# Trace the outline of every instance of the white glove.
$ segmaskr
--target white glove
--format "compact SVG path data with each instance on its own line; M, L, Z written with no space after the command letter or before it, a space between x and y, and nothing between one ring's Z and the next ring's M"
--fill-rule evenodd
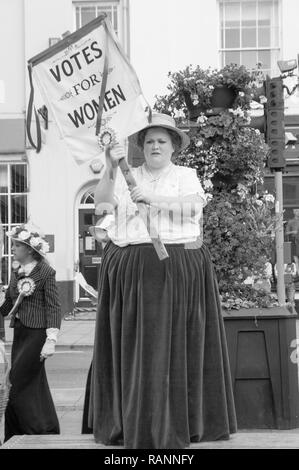
M45 342L40 355L40 359L41 361L51 356L55 353L55 342L54 340L50 340L47 338Z
M47 328L46 331L47 339L50 339L55 341L55 343L57 343L59 330L58 328Z
M45 342L40 355L40 359L41 361L46 359L51 356L55 353L55 348L57 340L59 329L55 328L50 328L46 330L47 338Z

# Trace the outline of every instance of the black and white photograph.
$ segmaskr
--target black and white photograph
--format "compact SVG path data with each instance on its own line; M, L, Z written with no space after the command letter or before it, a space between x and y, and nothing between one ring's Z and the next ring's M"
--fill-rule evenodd
M0 450L95 450L100 450L98 462L107 465L200 465L200 450L299 449L299 0L61 0L0 0Z

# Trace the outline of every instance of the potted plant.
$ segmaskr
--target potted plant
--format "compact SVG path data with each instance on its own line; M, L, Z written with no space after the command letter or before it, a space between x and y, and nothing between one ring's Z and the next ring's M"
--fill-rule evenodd
M273 254L273 239L279 223L274 214L274 197L262 188L268 151L263 135L256 129L250 127L250 109L258 84L255 76L244 68L232 64L219 71L188 66L180 72L169 74L170 80L167 94L157 98L155 109L161 112L171 113L183 126L190 126L191 145L177 157L177 163L195 168L210 201L204 211L204 241L210 251L218 279L229 349L239 427L267 427L290 428L299 426L298 365L290 361L291 347L296 337L296 317L284 307L278 305L277 298L269 289L265 288L268 268ZM232 89L234 100L229 103L216 101L215 91L224 86ZM192 107L186 96L192 100ZM196 123L189 122L196 117Z

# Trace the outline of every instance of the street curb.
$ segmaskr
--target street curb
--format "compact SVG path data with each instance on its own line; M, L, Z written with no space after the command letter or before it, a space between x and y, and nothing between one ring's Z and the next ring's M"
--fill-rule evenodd
M81 319L83 318L71 319L65 319L65 318L61 321L69 323L78 322L93 322L97 321L95 319L87 318Z
M66 345L58 345L56 346L56 350L79 350L84 349L89 350L93 350L93 344L84 344L82 345L78 344L70 345L64 344Z
M93 344L69 344L71 345L63 344L58 344L56 347L56 351L60 351L79 350L85 349L83 350L93 350ZM4 346L7 351L11 351L12 343L13 342L4 342Z
M83 405L58 405L54 403L56 411L82 411L83 413Z
M56 351L59 350L79 350L83 349L88 350L93 350L93 344L69 344L71 345L63 344L58 344L56 347Z

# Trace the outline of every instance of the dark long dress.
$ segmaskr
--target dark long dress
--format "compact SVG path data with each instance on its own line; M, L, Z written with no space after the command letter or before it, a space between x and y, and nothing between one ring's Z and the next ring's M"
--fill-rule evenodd
M225 334L216 278L208 250L204 245L200 249L186 250L183 245L167 245L168 259L160 261L151 244L131 245L121 248L111 242L105 247L101 268L99 286L99 297L90 387L89 408L89 425L93 430L96 441L109 445L123 442L126 448L186 448L191 441L228 439L230 434L236 431L236 420Z
M5 414L5 442L14 435L31 434L59 434L59 423L50 391L45 370L45 362L40 360L40 353L46 339L46 332L44 328L29 328L24 326L20 321L16 319L14 327L14 336L12 348L10 378L11 386L8 403Z

